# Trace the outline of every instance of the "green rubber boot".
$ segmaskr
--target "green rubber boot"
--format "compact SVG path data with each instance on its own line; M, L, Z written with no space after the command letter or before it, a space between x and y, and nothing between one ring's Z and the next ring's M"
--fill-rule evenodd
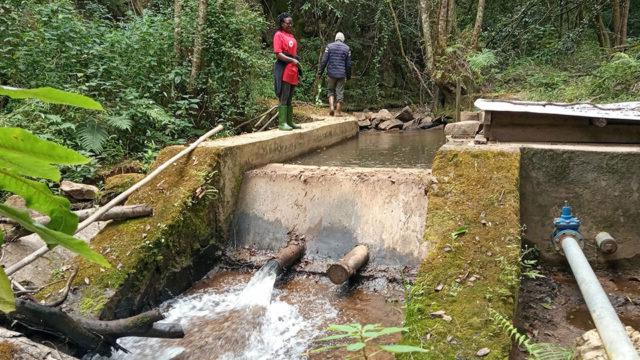
M293 130L293 128L288 125L287 122L288 110L288 106L284 105L280 105L278 108L278 122L279 126L278 127L280 130L287 131Z
M293 122L293 108L292 106L288 106L287 117L287 125L294 129L301 129L301 126Z

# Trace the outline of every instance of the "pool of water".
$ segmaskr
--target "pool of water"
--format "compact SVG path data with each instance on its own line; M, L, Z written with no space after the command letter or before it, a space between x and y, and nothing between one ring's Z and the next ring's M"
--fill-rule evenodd
M328 166L365 167L430 168L437 151L445 142L444 131L440 128L420 131L394 132L364 132L353 138L331 147L318 150L293 160L289 163L304 165Z

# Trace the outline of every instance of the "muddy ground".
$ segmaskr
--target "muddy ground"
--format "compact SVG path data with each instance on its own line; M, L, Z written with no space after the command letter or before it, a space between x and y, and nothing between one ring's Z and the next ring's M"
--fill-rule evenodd
M532 338L536 342L555 343L570 347L574 347L576 338L588 331L595 328L578 287L569 269L549 267L541 267L540 272L545 278L532 279L525 277L522 282L519 297L516 320L517 327ZM640 269L632 270L620 270L613 268L607 270L595 272L622 322L626 325L640 330ZM514 348L511 359L526 359L525 353Z

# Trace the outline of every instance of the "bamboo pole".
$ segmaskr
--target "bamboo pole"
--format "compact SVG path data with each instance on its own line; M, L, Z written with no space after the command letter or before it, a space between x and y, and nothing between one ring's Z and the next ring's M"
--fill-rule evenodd
M217 133L223 130L223 126L219 125L202 136L189 146L171 158L130 188L99 209L85 220L80 223L75 233L76 234L98 219L110 209L124 201L134 192L149 182L172 164L192 151L201 143ZM49 251L49 247L45 245L27 256L15 264L4 270L8 276L18 271L31 263Z

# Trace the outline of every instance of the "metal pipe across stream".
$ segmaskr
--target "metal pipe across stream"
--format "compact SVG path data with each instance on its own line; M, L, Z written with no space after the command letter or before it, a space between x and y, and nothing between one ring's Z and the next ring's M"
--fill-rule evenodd
M640 360L639 356L630 340L624 327L617 315L606 294L586 258L578 242L574 237L564 235L561 240L561 245L584 299L604 346L610 360Z

